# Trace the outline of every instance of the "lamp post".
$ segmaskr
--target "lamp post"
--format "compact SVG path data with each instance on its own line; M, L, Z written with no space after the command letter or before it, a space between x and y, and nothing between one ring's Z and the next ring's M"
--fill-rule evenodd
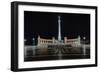
M35 38L31 39L33 40L33 47L35 44Z
M27 54L27 47L25 45L26 45L26 41L28 40L24 39L24 46L25 46L24 49L24 55L26 58Z
M25 38L24 41L24 45L25 45L27 40Z
M36 52L35 51L35 38L31 39L33 40L33 56L34 56Z
M83 47L83 54L85 57L86 53L86 48L85 43L86 37L83 37L84 42Z

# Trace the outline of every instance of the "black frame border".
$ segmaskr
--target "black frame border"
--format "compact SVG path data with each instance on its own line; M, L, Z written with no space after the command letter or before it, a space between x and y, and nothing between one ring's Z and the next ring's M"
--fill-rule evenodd
M98 47L97 43L98 45L97 40L97 32L98 34L97 29L97 11L98 13L97 9L98 10L97 6L90 6L76 5L71 5L59 4L55 4L43 3L29 2L25 2L13 1L15 2L11 2L11 71L17 72L20 71L26 71L39 70L43 70L58 69L73 68L89 67L94 67L98 65L97 59L98 61L97 57L98 59L97 53L98 55L97 50L97 45ZM81 65L67 66L57 66L47 67L33 68L21 68L23 69L18 68L18 6L21 5L32 5L43 6L58 7L63 7L76 8L80 8L91 9L95 9L95 64Z

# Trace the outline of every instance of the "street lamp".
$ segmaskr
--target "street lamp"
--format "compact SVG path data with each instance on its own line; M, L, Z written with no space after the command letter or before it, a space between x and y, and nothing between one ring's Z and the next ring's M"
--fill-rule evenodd
M84 41L86 38L87 37L83 37Z
M35 44L35 38L31 39L33 40L33 47Z
M33 39L33 56L35 56L35 52L36 54L35 49L36 49L34 45L35 45L35 38L33 37L32 41Z
M24 55L26 58L27 54L27 50L26 46L25 46L27 40L25 38L24 40L24 47L25 45L24 49Z
M25 38L24 41L24 45L25 45L27 40Z
M85 57L86 53L86 48L85 43L86 37L83 37L84 42L83 47L83 54Z

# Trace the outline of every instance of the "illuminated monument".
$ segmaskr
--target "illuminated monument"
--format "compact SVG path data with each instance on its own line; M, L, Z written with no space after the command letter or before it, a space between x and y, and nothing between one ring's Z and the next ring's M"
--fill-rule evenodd
M64 57L65 55L66 59L70 57L67 56L74 56L74 58L76 57L77 59L76 55L80 56L78 57L83 56L81 57L85 56L84 57L88 55L89 54L85 52L88 51L90 48L90 44L85 44L85 41L86 37L82 38L84 39L84 43L83 44L81 43L82 41L80 37L81 36L77 36L77 38L69 39L65 36L63 40L62 38L61 31L61 18L62 17L58 16L58 37L56 40L55 37L51 37L53 38L51 39L40 38L43 36L40 37L40 35L38 35L37 40L37 45L33 44L34 45L25 45L24 54L26 62L29 58L33 60L37 58L41 60L41 58L43 59L48 59L47 56L50 57L50 56L55 57L55 56L58 57L59 60L63 59L63 55ZM35 38L33 38L33 42L35 42ZM26 42L26 40L23 41ZM51 53L53 54L50 54ZM46 58L45 57L46 55Z
M52 37L52 39L48 39L40 38L42 37L38 36L38 41L37 46L40 47L48 47L48 45L70 45L75 47L76 45L77 47L81 45L80 44L81 39L79 35L77 38L71 39L67 39L67 37L64 37L64 40L62 40L61 31L61 18L62 17L58 16L58 39L55 39L55 37Z
M58 29L59 27L58 32L58 41L61 41L61 23L60 16L58 16L58 27L59 25Z

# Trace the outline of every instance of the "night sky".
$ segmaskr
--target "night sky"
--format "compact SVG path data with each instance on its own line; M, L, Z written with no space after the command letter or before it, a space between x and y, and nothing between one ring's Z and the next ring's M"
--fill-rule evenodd
M88 14L81 14L65 13L59 13L43 12L38 12L24 11L24 38L27 39L27 44L30 45L32 44L32 38L34 37L36 39L38 35L39 35L44 38L48 38L52 39L50 38L55 37L57 40L58 32L58 16L61 16L61 32L62 38L63 40L64 36L67 36L69 38L74 38L78 37L79 34L81 37L81 39L84 35L88 41L89 39L90 41L90 15Z

